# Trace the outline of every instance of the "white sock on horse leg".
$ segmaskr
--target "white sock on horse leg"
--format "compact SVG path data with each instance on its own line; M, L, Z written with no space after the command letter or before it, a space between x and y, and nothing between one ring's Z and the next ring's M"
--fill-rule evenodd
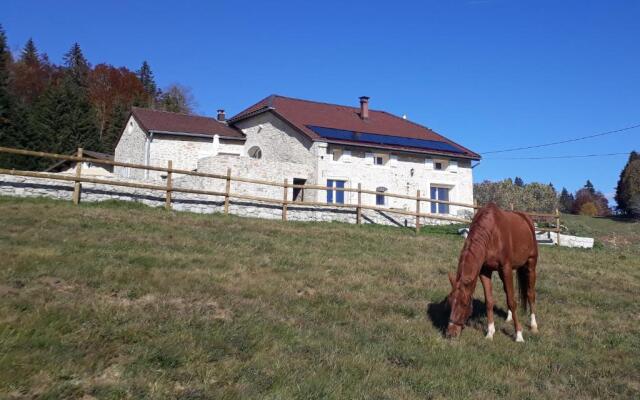
M532 313L531 316L531 327L534 332L537 331L537 323L536 319L535 314Z
M493 338L495 331L495 325L492 321L492 323L489 323L488 326L486 338L489 339L493 339Z
M512 321L512 314L511 310L508 310L507 319L506 317L506 322L508 322Z
M522 336L522 331L517 331L516 336L516 342L524 342L523 335Z

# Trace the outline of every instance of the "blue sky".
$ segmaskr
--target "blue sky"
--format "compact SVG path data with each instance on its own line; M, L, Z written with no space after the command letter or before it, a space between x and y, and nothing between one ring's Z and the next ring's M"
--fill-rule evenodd
M29 37L57 63L75 40L79 42L92 64L105 62L137 69L143 60L148 60L161 87L176 82L189 86L196 98L198 113L213 115L217 108L225 108L229 116L272 93L341 104L358 104L357 96L370 95L372 109L384 109L425 125L478 152L543 143L623 128L640 122L640 1L530 1L484 0L403 2L375 1L352 2L340 1L246 1L135 1L54 1L5 1L0 16L12 50L18 51ZM526 181L552 182L557 188L579 189L588 178L604 193L611 195L627 156L578 159L530 160L499 160L494 157L533 157L640 151L640 128L618 134L546 148L487 156L474 171L476 181L520 176Z

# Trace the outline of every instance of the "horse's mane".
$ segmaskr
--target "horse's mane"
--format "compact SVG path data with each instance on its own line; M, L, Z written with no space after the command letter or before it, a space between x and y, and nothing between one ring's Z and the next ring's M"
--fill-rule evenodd
M463 266L477 264L481 267L486 255L486 251L492 236L492 232L491 227L495 226L494 221L494 217L495 213L498 209L494 203L489 203L488 205L479 210L472 220L468 235L463 247L459 260L458 279L464 272L469 273L472 271L462 271ZM473 275L474 274L480 271L473 271Z

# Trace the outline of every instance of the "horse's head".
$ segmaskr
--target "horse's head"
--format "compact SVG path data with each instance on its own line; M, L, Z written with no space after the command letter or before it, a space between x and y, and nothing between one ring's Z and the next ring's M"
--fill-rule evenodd
M446 333L446 338L454 338L460 335L465 323L472 313L472 305L471 294L467 289L462 277L460 279L456 279L455 275L450 272L449 275L449 279L452 289L447 299L451 311L450 314L449 321Z

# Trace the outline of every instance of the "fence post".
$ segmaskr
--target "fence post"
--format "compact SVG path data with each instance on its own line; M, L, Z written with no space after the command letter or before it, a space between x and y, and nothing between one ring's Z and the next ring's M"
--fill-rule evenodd
M556 225L557 241L557 245L560 246L560 216L558 208L557 207L555 211L556 217Z
M166 196L166 201L165 206L166 210L171 210L172 206L171 204L172 202L172 160L169 160L168 163L167 181Z
M356 215L357 219L356 222L357 224L361 224L362 214L362 208L361 210L362 200L361 183L358 183L357 190L357 206L356 210L357 214Z
M511 211L514 211L514 205L515 204L511 203L510 204Z
M79 180L81 177L82 163L81 159L76 162L76 178L79 178L75 182L74 186L74 190L72 199L74 205L78 205L80 201L81 193L81 183ZM83 148L78 148L77 153L77 157L82 158L83 156Z
M419 233L420 227L420 190L417 190L416 199L416 221L415 223L416 227L416 233Z
M283 192L283 199L282 216L282 220L285 221L287 220L287 213L288 193L288 179L286 178L284 179Z
M229 197L230 193L231 175L231 169L227 167L227 169L225 192L224 213L227 214L229 213Z
M472 217L475 216L476 212L477 203L477 199L475 198L474 197L473 202L474 208L472 208Z

